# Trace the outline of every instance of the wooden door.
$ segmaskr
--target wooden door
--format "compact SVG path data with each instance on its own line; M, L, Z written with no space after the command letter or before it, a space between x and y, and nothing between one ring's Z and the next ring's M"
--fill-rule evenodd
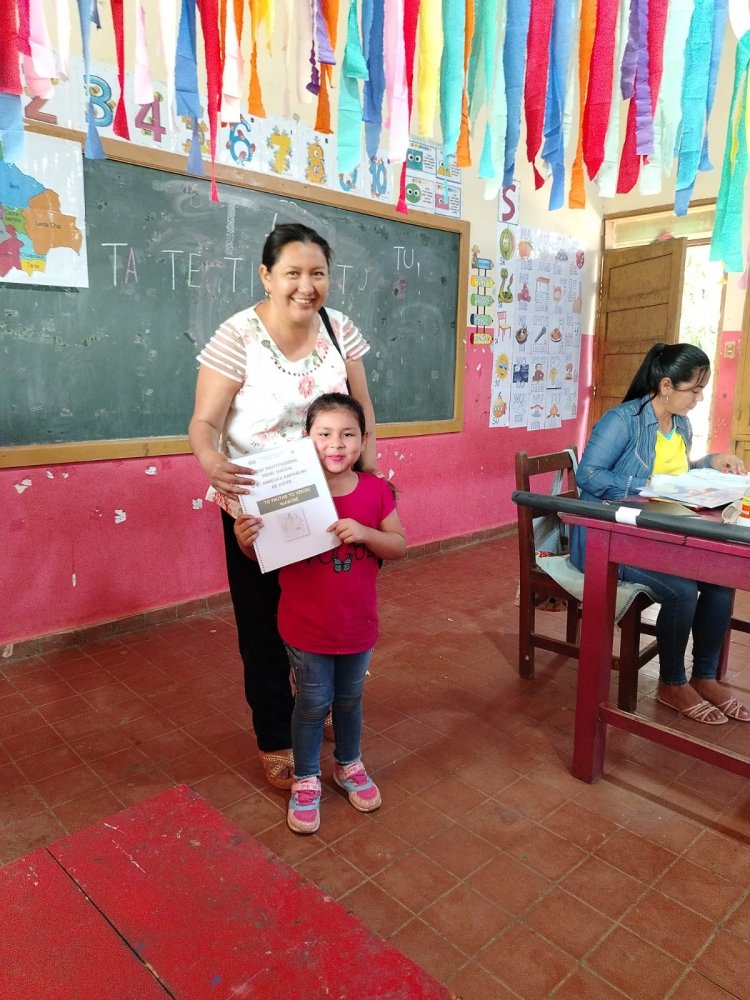
M679 339L680 314L687 239L682 238L662 241L645 246L604 251L601 290L595 338L590 426L608 409L621 402L634 375L647 351L655 342L674 343Z
M732 422L732 449L744 462L746 467L750 468L750 294L746 293L743 316L742 334Z

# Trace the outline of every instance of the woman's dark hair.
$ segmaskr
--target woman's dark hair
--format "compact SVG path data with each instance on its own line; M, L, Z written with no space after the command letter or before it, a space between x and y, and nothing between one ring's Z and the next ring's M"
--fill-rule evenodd
M356 418L363 438L366 432L366 419L364 411L358 400L351 396L340 392L330 392L317 397L307 410L305 426L306 433L309 434L315 419L319 414L340 409L348 410Z
M332 250L327 241L318 233L310 227L297 223L278 224L268 236L265 241L262 252L262 264L270 271L277 262L285 246L295 242L318 245L321 249L329 266L332 259Z
M623 399L624 403L647 396L652 400L658 393L661 380L668 377L674 386L682 383L700 380L703 374L710 371L710 359L700 348L684 343L671 344L657 343L649 350L634 377Z

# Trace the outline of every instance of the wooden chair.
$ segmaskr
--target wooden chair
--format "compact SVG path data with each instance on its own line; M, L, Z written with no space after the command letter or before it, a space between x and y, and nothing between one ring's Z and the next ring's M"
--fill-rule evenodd
M519 606L519 675L530 679L534 677L534 651L539 648L578 659L579 648L581 603L537 565L533 519L549 512L517 504L520 575ZM639 593L620 621L620 654L613 657L613 669L619 670L618 707L627 712L635 712L637 697L638 669L656 655L657 649L655 640L641 651L641 634L654 634L654 626L641 622L642 612L653 603L647 595ZM553 475L562 468L564 479L563 488L559 496L577 498L573 461L569 451L564 451L531 457L525 452L517 452L515 458L516 489L527 492L545 492L531 484L536 477ZM566 636L565 641L537 630L535 601L539 597L555 598L566 603Z

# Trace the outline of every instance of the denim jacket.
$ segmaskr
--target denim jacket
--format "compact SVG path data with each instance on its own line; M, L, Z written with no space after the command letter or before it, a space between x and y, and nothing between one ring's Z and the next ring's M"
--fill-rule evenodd
M606 412L594 426L578 467L576 478L580 499L591 502L610 500L620 500L633 495L651 478L655 455L658 420L648 396L620 404ZM580 570L584 570L586 530L573 525L571 532L571 562ZM689 456L692 441L692 430L689 420L685 416L675 415L675 428L684 440L686 451ZM690 468L711 466L711 455L690 464Z

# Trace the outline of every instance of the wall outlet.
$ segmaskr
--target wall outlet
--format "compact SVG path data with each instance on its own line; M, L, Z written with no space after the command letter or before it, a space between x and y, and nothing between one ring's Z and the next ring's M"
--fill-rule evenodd
M724 354L725 358L730 359L735 359L736 341L727 341L724 346Z

